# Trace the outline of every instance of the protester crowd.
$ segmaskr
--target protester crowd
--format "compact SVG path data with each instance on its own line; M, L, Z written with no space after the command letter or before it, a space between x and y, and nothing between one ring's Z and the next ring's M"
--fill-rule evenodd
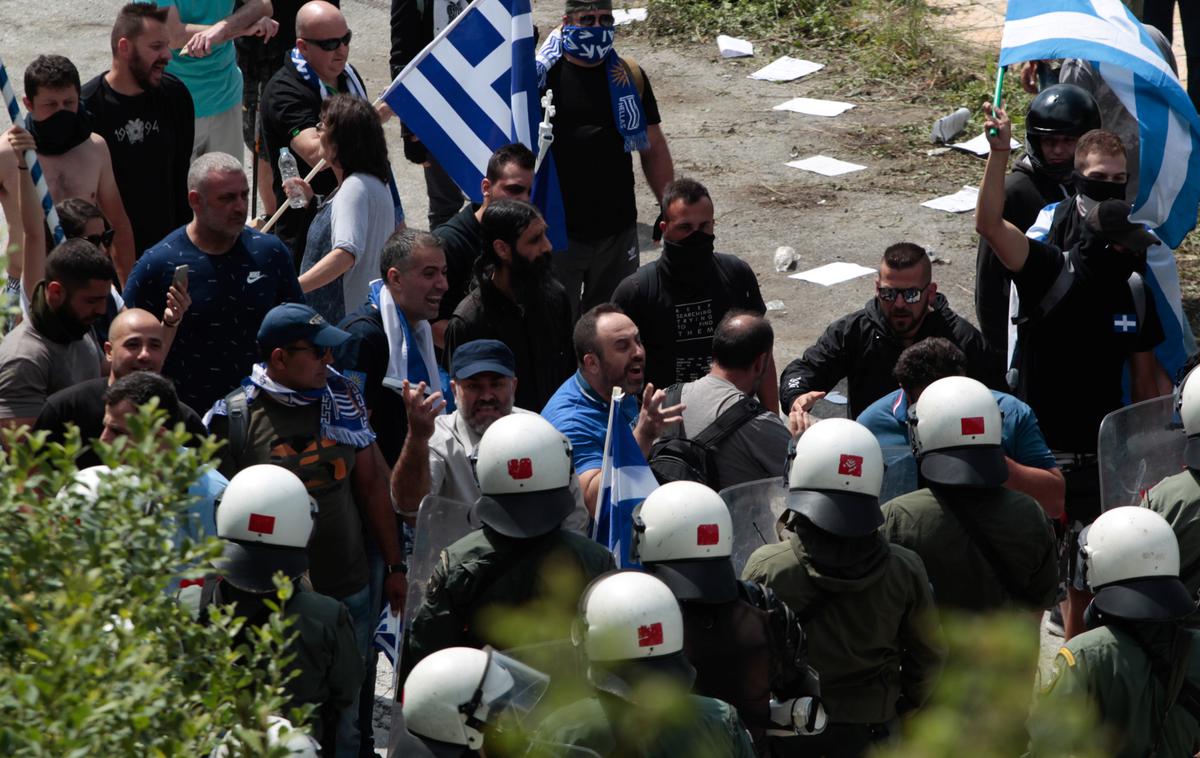
M196 484L188 534L218 536L225 547L212 575L171 590L199 619L215 603L262 624L279 571L297 587L284 609L296 626L288 697L315 708L307 726L327 756L370 755L379 615L404 614L398 666L404 724L391 735L395 755L478 755L505 715L526 711L552 681L507 652L494 620L504 609L540 608L536 643L565 646L585 662L592 695L544 719L521 745L535 755L856 755L903 738L903 724L929 702L948 654L939 614L1023 610L1065 641L1033 700L1038 714L1082 692L1118 755L1193 755L1200 751L1200 655L1192 644L1200 552L1200 379L1186 379L1190 331L1164 327L1162 294L1148 280L1147 251L1162 243L1130 215L1136 174L1119 104L1075 84L1046 82L1027 112L1024 154L1009 172L1011 125L1004 107L986 107L991 149L978 195L977 329L938 289L928 252L904 240L881 250L874 296L777 371L772 328L754 271L737 256L716 252L715 200L699 180L676 176L648 73L615 53L611 0L566 0L563 22L538 53L556 108L553 148L565 205L567 248L555 252L543 214L531 201L536 157L520 143L493 152L475 205L405 126L404 157L424 167L431 231L408 225L382 131L395 114L372 104L350 59L354 34L336 2L162 0L124 5L111 28L112 68L85 82L67 57L42 54L24 72L25 122L0 140L0 200L10 227L9 290L22 311L0 343L0 423L64 438L73 424L87 443L129 435L129 417L151 400L193 436L222 439L215 468ZM1096 436L1107 413L1175 391L1187 439L1182 471L1147 491L1141 507L1103 508ZM447 24L427 3L393 0L391 64L397 71ZM661 254L638 268L633 151L660 206ZM641 470L643 491L627 533L613 533L617 467ZM687 719L651 718L640 700L658 680L686 691ZM67 239L53 245L26 157L34 149ZM740 486L761 507L780 497L784 508L764 523L718 492ZM820 400L845 381L850 418L818 418ZM441 551L430 576L409 576L414 544ZM753 554L736 554L735 537L766 528ZM1031 727L1031 753L1045 755L1055 736ZM633 94L639 119L618 117L616 102ZM303 178L284 177L277 158L286 150ZM1069 70L1032 63L1025 81ZM101 460L85 445L77 466L93 472ZM247 223L251 191L269 213Z

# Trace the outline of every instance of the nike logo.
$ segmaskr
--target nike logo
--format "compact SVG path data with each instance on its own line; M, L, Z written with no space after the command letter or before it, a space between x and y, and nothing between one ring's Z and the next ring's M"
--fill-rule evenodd
M246 282L248 284L252 284L265 277L261 271L253 271L248 274Z

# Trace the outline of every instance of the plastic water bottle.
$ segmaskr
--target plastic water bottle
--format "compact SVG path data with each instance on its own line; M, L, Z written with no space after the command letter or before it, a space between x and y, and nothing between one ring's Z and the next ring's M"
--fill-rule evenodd
M287 180L299 177L298 165L295 158L287 147L282 147L279 152L278 166L290 207L297 209L304 208L307 204L302 191L297 188L288 187Z

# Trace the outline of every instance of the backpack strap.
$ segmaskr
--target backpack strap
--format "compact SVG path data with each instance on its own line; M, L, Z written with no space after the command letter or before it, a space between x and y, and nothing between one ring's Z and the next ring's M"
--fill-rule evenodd
M1075 272L1069 256L1069 251L1063 251L1063 265L1055 279L1037 306L1013 318L1013 323L1019 326L1046 316L1059 304L1069 291L1075 279Z
M629 57L619 56L619 59L628 72L634 83L640 99L644 99L645 91L645 76L643 70L635 60Z
M713 447L717 446L743 425L756 416L761 412L762 406L755 397L747 395L743 397L736 403L722 412L719 416L699 433L691 438L695 443L707 447Z
M1135 309L1137 324L1137 333L1141 333L1146 313L1147 298L1145 281L1141 274L1133 272L1127 281Z
M248 442L249 412L245 391L239 386L225 396L227 410L228 426L228 450L235 461L240 461L247 448ZM205 590L207 591L208 584L206 581Z
M680 404L682 400L683 383L677 382L667 387L665 391L665 397L661 407L671 407ZM685 438L683 426L683 422L679 421L671 424L665 429L659 439L674 439Z
M991 567L994 577L1008 595L1014 599L1036 606L1040 604L1041 598L1034 598L1028 594L1028 588L1017 585L1009 575L1005 564L974 518L972 513L961 505L947 498L937 497L938 503L954 516L966 532L972 543Z

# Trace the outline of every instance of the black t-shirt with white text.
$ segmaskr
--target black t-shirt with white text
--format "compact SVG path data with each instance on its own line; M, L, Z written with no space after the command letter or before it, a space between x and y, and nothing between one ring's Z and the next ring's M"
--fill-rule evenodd
M1075 270L1075 281L1060 302L1047 314L1031 323L1021 333L1023 399L1033 408L1050 449L1080 453L1095 453L1100 422L1106 414L1122 406L1124 366L1133 353L1150 351L1165 338L1152 298L1147 292L1144 319L1139 325L1135 303L1127 281L1097 274L1089 268L1076 247L1068 253ZM1028 257L1023 268L1013 276L1023 308L1040 303L1064 266L1064 256L1058 248L1030 239Z
M552 148L566 212L566 224L569 237L582 240L596 240L615 235L635 224L637 219L632 156L624 151L624 140L617 128L613 113L606 66L582 67L563 58L548 71L546 89L553 89L555 114L553 121L555 138ZM647 76L642 101L647 126L659 124L661 120L656 100Z

